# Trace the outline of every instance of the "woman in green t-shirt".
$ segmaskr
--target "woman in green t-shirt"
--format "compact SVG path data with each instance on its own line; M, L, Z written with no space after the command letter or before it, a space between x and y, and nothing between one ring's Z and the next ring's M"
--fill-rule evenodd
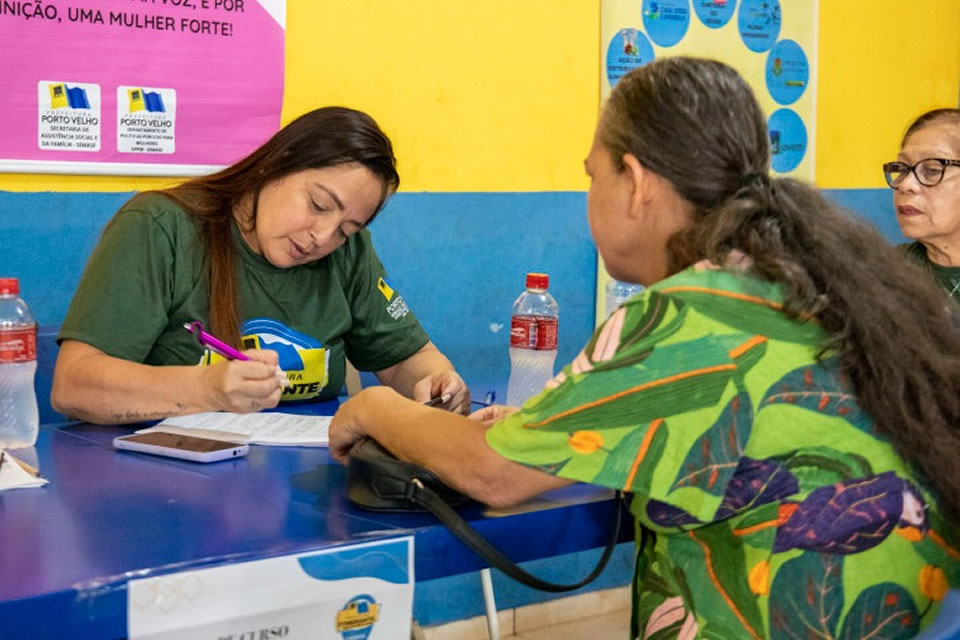
M908 128L903 138L897 160L883 165L885 177L894 194L897 221L904 236L915 241L901 247L910 260L926 271L953 301L960 304L960 108L942 108L929 111L918 117Z
M50 400L58 411L96 423L130 423L195 412L221 410L247 412L275 406L282 400L319 400L336 397L344 383L347 357L357 369L376 372L382 382L403 395L421 401L439 397L450 410L467 413L470 403L468 389L447 358L432 343L398 292L389 284L366 229L400 182L390 140L367 114L346 108L326 107L299 116L243 160L212 175L196 178L173 188L136 195L111 219L90 259L57 338L61 343ZM184 327L200 320L213 335L244 352L250 360L227 361L203 348Z
M960 586L960 469L955 461L960 445L960 343L939 290L918 272L902 268L893 249L873 229L832 205L814 189L795 180L769 177L770 143L764 115L745 80L720 62L678 57L654 61L623 76L604 107L585 167L591 179L587 215L594 239L611 277L648 286L608 318L577 358L520 409L494 408L467 418L406 402L389 389L367 389L339 408L330 430L331 453L343 461L358 438L372 436L399 457L432 468L448 483L483 502L502 507L578 480L626 491L637 526L655 534L639 536L632 637L791 638L910 638L937 616L947 588Z

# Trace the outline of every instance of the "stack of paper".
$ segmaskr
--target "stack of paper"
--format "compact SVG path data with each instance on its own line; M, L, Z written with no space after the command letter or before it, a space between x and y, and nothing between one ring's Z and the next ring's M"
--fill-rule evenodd
M224 412L208 412L168 418L154 426L137 432L163 431L229 441L244 442L255 444L293 446L328 446L328 430L332 416L316 416L281 413L276 412L243 414Z
M4 451L3 456L3 461L0 465L0 491L9 489L22 488L42 487L49 482L31 467L28 469L20 465L24 464Z

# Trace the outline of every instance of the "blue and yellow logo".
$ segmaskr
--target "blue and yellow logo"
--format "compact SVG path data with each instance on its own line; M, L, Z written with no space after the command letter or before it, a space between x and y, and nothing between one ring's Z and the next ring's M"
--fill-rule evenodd
M394 294L394 291L381 276L378 280L377 285L378 290L380 291L388 302L391 300Z
M344 640L367 640L372 630L373 625L379 620L380 606L371 595L363 594L352 597L336 615L336 629L342 636Z
M163 102L162 95L158 92L151 92L138 88L127 89L129 104L129 110L131 113L139 111L156 112L161 113L165 112L165 107Z
M270 349L278 352L280 368L286 372L290 385L284 391L280 401L306 400L319 397L329 383L329 350L313 337L290 328L275 320L267 318L253 318L245 321L241 328L241 349ZM202 360L202 364L211 364L223 358L207 350Z
M78 109L91 109L85 89L78 87L70 87L63 83L57 83L48 85L51 99L51 109L69 108Z

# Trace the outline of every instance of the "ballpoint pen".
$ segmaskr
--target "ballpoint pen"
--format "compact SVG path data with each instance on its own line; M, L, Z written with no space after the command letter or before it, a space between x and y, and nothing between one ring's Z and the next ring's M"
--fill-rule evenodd
M426 406L432 407L441 405L449 401L453 397L449 394L445 394L443 395L434 397L422 403Z
M202 322L198 321L183 324L186 330L194 335L200 345L212 351L229 360L235 360L250 361L249 357L227 344L208 333L204 331ZM287 387L291 384L279 366L277 367L278 375L283 376L283 386Z

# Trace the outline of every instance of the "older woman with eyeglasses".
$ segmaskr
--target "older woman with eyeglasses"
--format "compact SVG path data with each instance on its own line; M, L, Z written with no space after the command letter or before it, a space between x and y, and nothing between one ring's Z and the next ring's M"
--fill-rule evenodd
M884 163L883 168L888 185L894 189L894 200L898 223L904 236L915 241L902 246L906 255L930 274L950 298L960 305L960 109L944 108L930 111L917 118L905 132L897 162Z

